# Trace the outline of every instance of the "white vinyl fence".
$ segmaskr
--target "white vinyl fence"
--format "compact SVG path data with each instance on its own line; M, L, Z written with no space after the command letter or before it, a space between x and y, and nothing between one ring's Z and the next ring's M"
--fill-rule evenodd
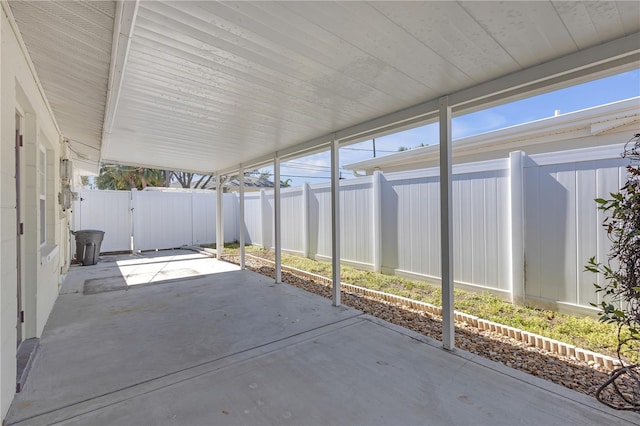
M602 225L604 213L596 208L595 198L610 198L610 193L618 191L626 180L626 166L628 161L617 158L609 158L602 149L582 150L579 156L555 156L546 154L531 157L524 163L524 225L525 279L526 298L553 301L558 303L588 307L590 302L596 302L593 284L596 278L594 274L584 270L584 266L592 255L605 262L611 244ZM608 154L616 154L615 150Z
M211 243L216 241L216 193L190 192L137 191L82 191L74 205L74 230L93 229L106 231L100 251L105 252L135 250L149 250L181 247L187 245ZM236 209L237 204L234 194L223 194L224 220L224 234L225 242L237 241L238 236L237 216Z
M528 156L522 152L512 152L509 158L457 165L453 167L454 280L458 287L492 291L509 300L534 302L551 308L569 311L586 311L596 299L593 288L594 274L583 272L588 258L596 254L600 260L605 260L609 242L601 225L603 217L593 200L618 190L624 182L626 161L618 157L623 146L610 146ZM439 283L440 277L439 169L434 168L361 177L340 182L341 262L347 265ZM282 250L317 259L331 259L330 185L326 183L282 189ZM269 248L273 246L273 191L246 195L245 224L247 242Z
M73 206L74 222L73 230L93 229L105 231L104 238L100 249L105 252L131 250L131 231L132 225L131 202L131 192L127 191L81 191Z
M602 227L603 215L593 200L618 190L625 180L627 160L619 158L622 145L609 146L528 156L520 151L511 153L509 158L457 165L453 167L454 282L459 287L491 291L509 300L534 302L554 309L586 311L596 299L593 289L594 275L583 270L590 256L596 255L600 261L605 260L610 244ZM361 268L439 283L440 276L440 246L439 169L433 168L348 179L340 182L341 262ZM196 193L141 191L83 191L75 207L75 229L100 229L106 231L102 251L162 249L215 241L216 193ZM325 183L281 189L282 250L316 259L331 260L330 184ZM247 243L271 248L274 244L273 190L245 194L245 214L244 229ZM225 242L238 241L237 194L224 194Z

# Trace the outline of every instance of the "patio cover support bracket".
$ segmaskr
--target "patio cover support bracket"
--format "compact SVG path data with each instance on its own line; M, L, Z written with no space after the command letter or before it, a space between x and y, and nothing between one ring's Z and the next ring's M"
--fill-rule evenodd
M240 265L241 270L245 270L245 231L244 233L245 225L245 210L244 183L244 168L241 163L239 170L239 213L238 211L239 219L239 243Z
M215 174L216 200L216 251L218 259L221 259L224 247L223 207L222 180L221 174Z
M448 97L444 96L439 99L440 160L440 199L441 221L441 241L442 309L443 331L442 340L444 349L453 350L455 346L454 332L453 279L453 272L452 261L453 253L452 202L451 198L452 188L452 157L451 153L452 135L451 130L452 118L452 112Z
M281 208L280 185L280 156L276 153L274 160L274 234L275 256L275 283L282 283L281 274Z
M331 146L331 197L332 249L332 284L333 306L341 306L340 282L340 216L339 193L339 140L334 137Z

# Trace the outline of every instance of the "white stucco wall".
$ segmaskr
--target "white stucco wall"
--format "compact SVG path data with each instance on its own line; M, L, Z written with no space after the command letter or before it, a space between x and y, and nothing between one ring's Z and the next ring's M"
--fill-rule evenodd
M57 195L60 190L59 163L62 154L66 154L66 149L41 92L9 19L3 2L0 17L0 364L0 418L5 417L14 395L16 382L17 299L16 203L15 180L15 116L17 111L22 117L22 131L24 143L21 153L21 218L25 231L21 239L23 309L25 313L25 322L22 329L23 339L40 336L58 294L61 266L65 265L68 230L65 217L57 201ZM40 245L40 218L39 205L41 184L39 179L41 150L46 153L46 246ZM53 253L48 259L42 254Z

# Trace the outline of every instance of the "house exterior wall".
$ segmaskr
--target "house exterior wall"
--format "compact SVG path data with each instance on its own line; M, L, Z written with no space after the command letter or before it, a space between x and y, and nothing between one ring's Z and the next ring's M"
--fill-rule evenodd
M25 323L21 326L22 340L40 336L58 294L61 273L67 266L68 234L67 217L58 204L57 195L61 189L59 170L60 158L69 155L29 64L29 60L14 29L15 25L7 15L4 2L0 14L0 303L0 417L5 417L13 398L16 387L17 297L18 284L16 214L15 144L16 114L20 115L20 126L23 137L23 146L20 150L20 189L21 221L24 225L24 233L21 237L21 277L22 309L25 313ZM42 221L40 205L42 199L43 203L44 222Z

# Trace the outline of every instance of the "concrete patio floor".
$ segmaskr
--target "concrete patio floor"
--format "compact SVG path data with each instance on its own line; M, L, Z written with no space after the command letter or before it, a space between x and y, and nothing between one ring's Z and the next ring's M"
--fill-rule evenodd
M134 425L150 424L167 425L287 424L332 425L378 424L477 425L534 425L639 424L639 415L609 410L594 399L462 351L446 352L436 341L346 307L335 307L326 299L285 284L276 285L269 278L193 252L175 251L103 257L99 265L71 268L42 337L24 390L15 396L6 425L31 424Z

